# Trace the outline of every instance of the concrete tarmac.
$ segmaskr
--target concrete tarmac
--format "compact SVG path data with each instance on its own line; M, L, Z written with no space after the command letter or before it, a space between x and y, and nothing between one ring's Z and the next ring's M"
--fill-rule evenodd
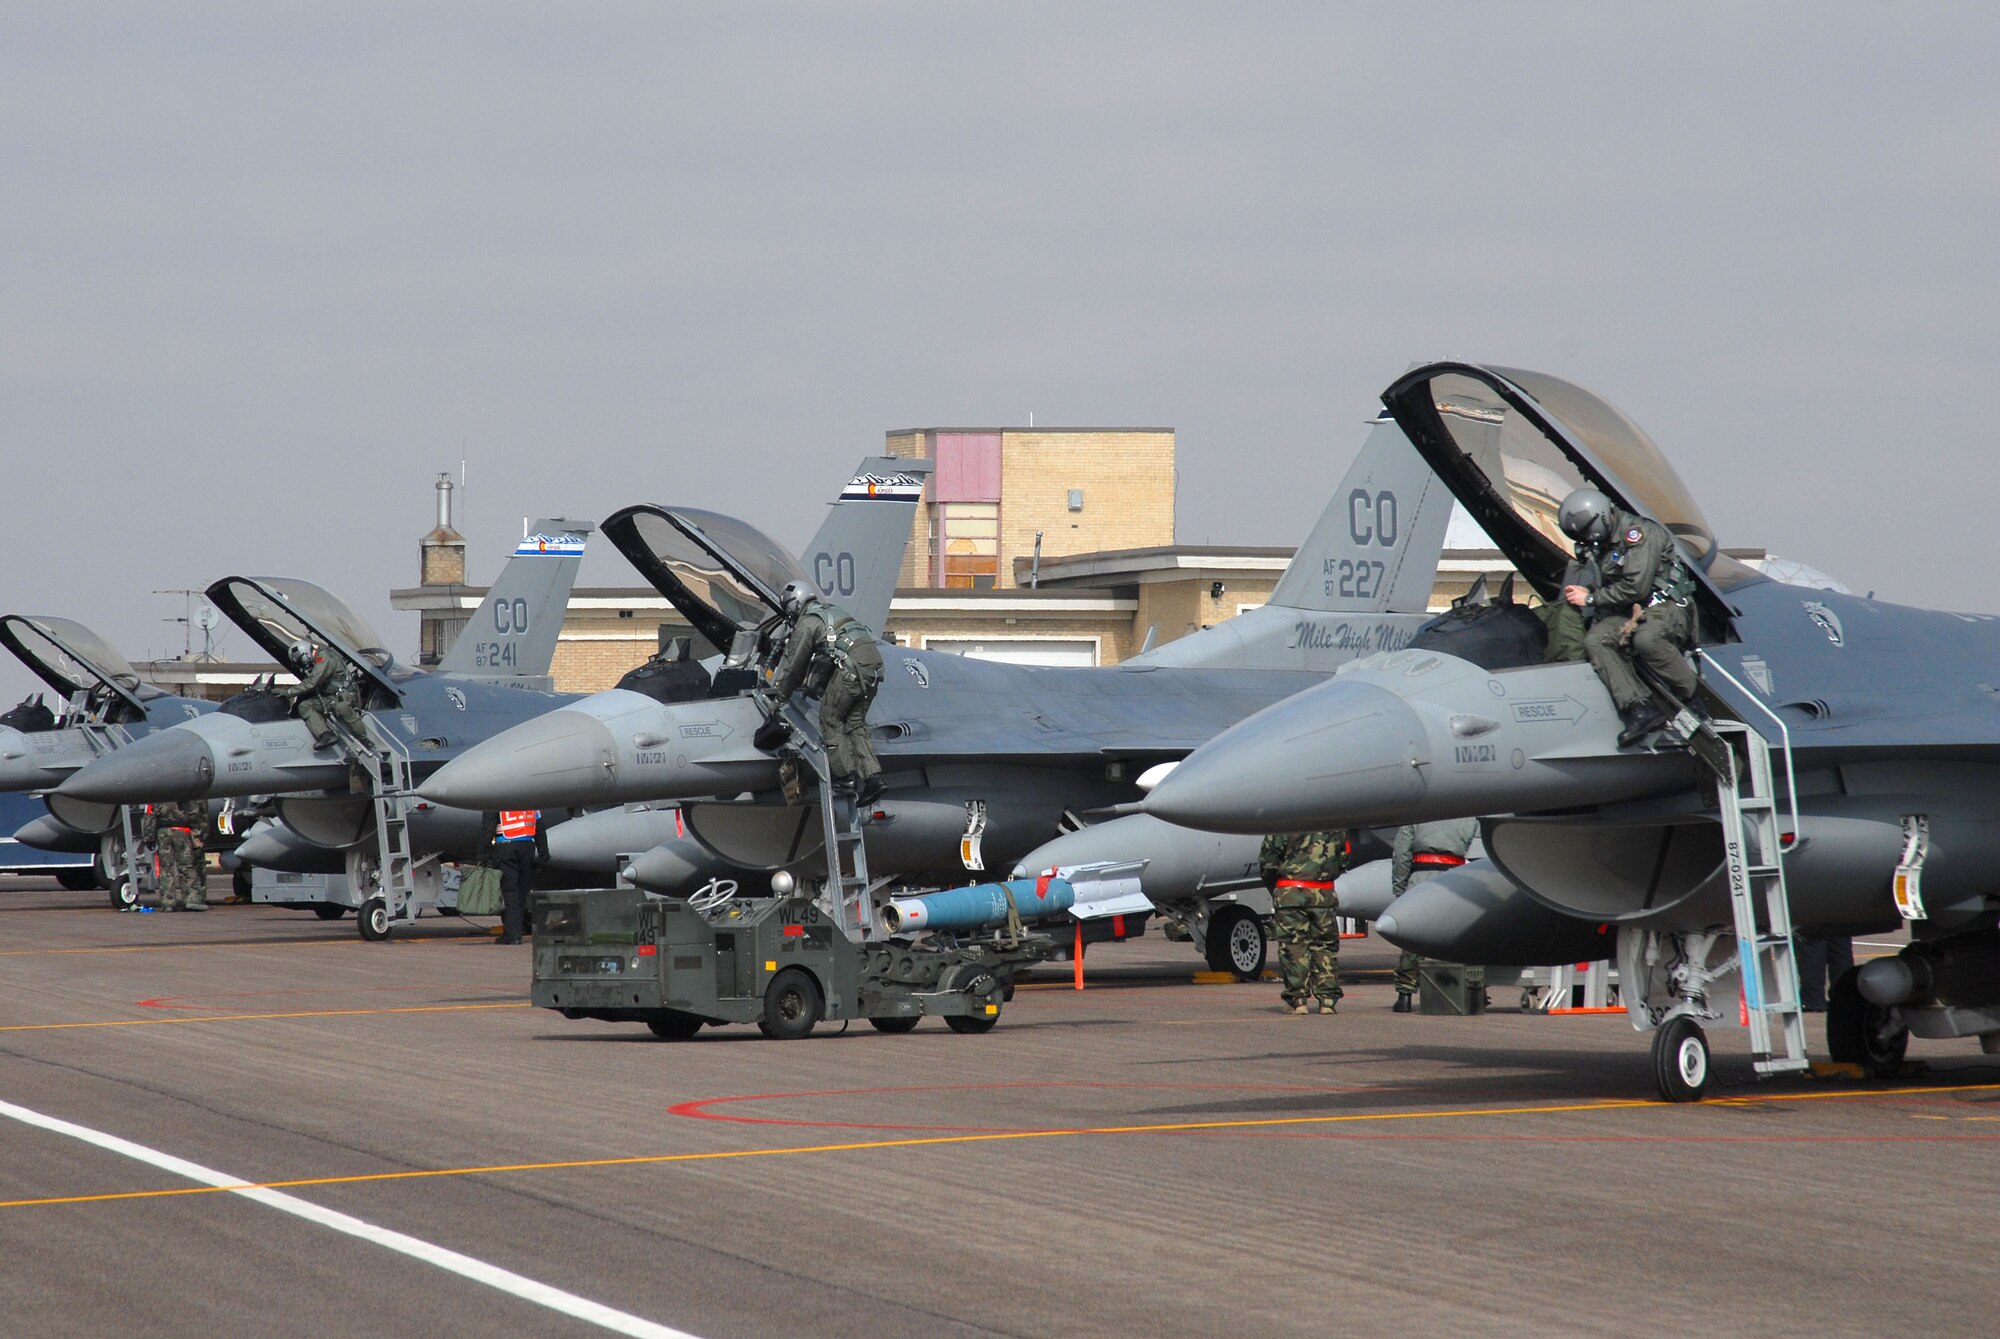
M1022 987L991 1034L959 1037L933 1021L904 1037L833 1028L789 1044L734 1027L669 1044L634 1026L569 1021L526 1005L528 950L494 945L482 924L429 918L382 945L360 942L351 923L258 906L220 906L206 915L112 914L102 896L0 879L0 1310L8 1333L47 1335L666 1335L962 1336L979 1335L1777 1335L1990 1335L2000 1267L1991 1249L2000 1072L1968 1044L1912 1043L1922 1071L1891 1082L1754 1079L1741 1027L1712 1027L1718 1073L1704 1104L1654 1101L1648 1043L1620 1017L1523 1015L1505 992L1481 1018L1391 1014L1390 948L1371 938L1345 947L1348 998L1334 1017L1284 1015L1275 984L1198 984L1189 948L1155 938L1093 948L1082 993L1054 966Z

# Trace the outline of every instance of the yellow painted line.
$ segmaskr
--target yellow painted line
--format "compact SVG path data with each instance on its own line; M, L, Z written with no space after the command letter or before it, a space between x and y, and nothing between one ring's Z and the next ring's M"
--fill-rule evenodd
M136 1019L14 1025L0 1025L0 1032L149 1026L306 1018L506 1009L532 1007L529 1001L510 1001L496 1003L393 1007L358 1009L196 1016L176 1016Z
M1580 1113L1640 1109L1689 1113L1702 1108L1637 1098L1564 1105L1377 1113L988 1132L802 1146L398 1171L265 1182L0 1201L0 1209L153 1198L258 1189L281 1189L501 1173L784 1157L802 1155L1093 1136L1170 1134L1257 1128ZM1770 1095L1743 1099L1716 1099L1704 1105L1928 1095L2000 1089L2000 1083L1958 1086Z

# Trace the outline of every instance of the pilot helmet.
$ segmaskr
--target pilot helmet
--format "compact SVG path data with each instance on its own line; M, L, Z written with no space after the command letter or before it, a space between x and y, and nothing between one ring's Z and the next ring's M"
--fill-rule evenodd
M303 669L311 664L314 654L314 648L309 641L301 639L293 642L288 649L288 658L294 667Z
M795 580L787 583L782 592L782 610L788 615L795 615L802 609L814 593L806 584Z
M1609 536L1614 505L1609 497L1595 488L1580 488L1567 495L1559 506L1558 521L1561 531L1578 542L1599 542Z

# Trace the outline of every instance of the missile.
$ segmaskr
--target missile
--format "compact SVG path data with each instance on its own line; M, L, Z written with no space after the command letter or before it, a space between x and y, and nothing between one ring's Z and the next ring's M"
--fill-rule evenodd
M1142 803L1143 811L1186 826L1237 833L1298 832L1601 804L1677 792L1695 783L1695 759L1683 750L1619 749L1616 740L1621 727L1608 695L1587 664L1559 664L1491 672L1439 651L1405 650L1357 662L1333 678L1261 711L1201 746L1158 784Z
M1016 862L1011 870L1015 879L1028 878L1053 870L1125 862L1145 862L1139 876L1140 890L1156 904L1262 885L1257 864L1261 837L1217 834L1179 827L1147 814L1132 814L1078 829L1040 845Z
M1481 858L1413 884L1375 919L1375 928L1390 944L1425 956L1472 965L1544 965L1594 961L1612 956L1617 948L1615 931L1601 922L1567 916L1536 901L1507 879L1491 862Z
M879 912L885 928L894 935L933 930L977 930L1006 925L1010 896L1022 922L1039 920L1069 909L1075 901L1075 891L1065 879L1046 876L944 890L939 892L889 900Z
M755 747L753 738L764 717L750 698L717 699L667 705L634 691L614 689L588 697L513 727L477 745L436 772L418 788L427 800L474 809L583 807L631 800L686 799L777 787L779 760Z

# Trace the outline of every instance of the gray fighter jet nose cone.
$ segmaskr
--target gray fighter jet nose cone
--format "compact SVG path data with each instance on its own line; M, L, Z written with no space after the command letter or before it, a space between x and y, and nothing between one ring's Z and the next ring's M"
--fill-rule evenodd
M578 711L557 710L514 727L473 748L435 773L419 787L422 797L433 802L478 810L560 806L590 803L595 789L611 774L617 755L613 735L600 720Z
M166 730L142 738L85 766L62 783L56 793L73 799L106 804L131 804L200 798L208 794L214 775L214 761L206 740L184 730Z
M1227 832L1256 833L1312 831L1332 827L1400 821L1403 808L1425 792L1422 766L1430 760L1421 720L1401 698L1372 684L1335 679L1261 711L1199 748L1162 780L1144 800L1143 811L1184 826Z

